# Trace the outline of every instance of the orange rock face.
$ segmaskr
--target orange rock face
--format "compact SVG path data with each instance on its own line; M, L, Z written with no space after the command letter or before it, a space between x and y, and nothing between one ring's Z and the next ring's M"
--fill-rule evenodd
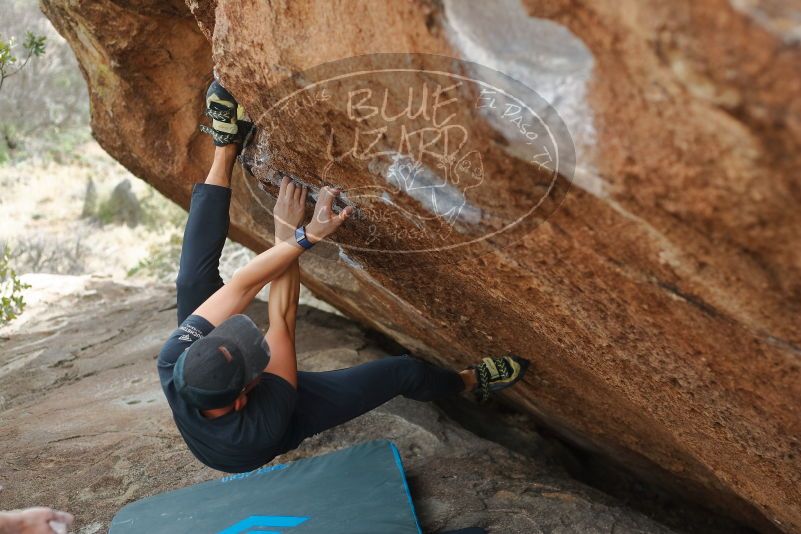
M458 367L489 353L512 351L534 360L528 378L507 397L576 443L613 457L639 472L766 531L801 532L801 209L801 150L801 50L792 10L778 3L713 0L675 4L654 1L434 2L191 1L183 3L42 0L44 11L73 46L90 86L94 135L117 160L185 207L192 183L203 179L211 154L210 143L196 132L212 67L260 126L242 157L250 172L236 177L231 236L258 250L269 245L275 179L284 172L316 188L326 183L340 186L359 213L336 238L302 260L304 282L321 297L425 356ZM448 87L433 71L448 66L444 56L470 61L507 74L548 100L561 118L551 120L563 160L555 178L525 151L508 127L470 103L483 95L480 84L470 83L441 93L456 98L450 123L440 121L432 147L442 147L444 126L454 123L467 142L455 149L404 160L401 128L375 131L380 125L399 126L379 109L384 94L393 103L403 102L410 83L405 74L331 81L357 67L375 72L399 63L398 56L372 56L336 63L345 58L376 53L411 54L406 63L434 87ZM347 150L355 131L373 135L372 152ZM404 121L407 131L424 131L437 120L423 114ZM459 62L454 70L467 78L490 71ZM339 97L367 88L374 99L359 101ZM307 88L318 81L330 98ZM277 106L286 97L295 111ZM419 185L437 190L425 197ZM571 139L557 134L560 123Z

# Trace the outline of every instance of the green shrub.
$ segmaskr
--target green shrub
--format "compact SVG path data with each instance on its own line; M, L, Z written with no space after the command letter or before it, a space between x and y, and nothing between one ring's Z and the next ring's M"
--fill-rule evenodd
M149 247L149 253L148 257L142 259L126 273L128 277L143 277L157 280L161 282L168 283L173 281L176 275L181 251L182 237L179 232L174 232L166 245L153 245Z
M99 201L94 215L97 221L102 225L114 223L116 219L116 214L109 197Z
M11 250L6 244L2 249L0 256L0 325L10 322L21 314L25 307L25 302L22 293L23 290L29 288L30 285L23 283L18 277L14 269L10 266L11 258Z

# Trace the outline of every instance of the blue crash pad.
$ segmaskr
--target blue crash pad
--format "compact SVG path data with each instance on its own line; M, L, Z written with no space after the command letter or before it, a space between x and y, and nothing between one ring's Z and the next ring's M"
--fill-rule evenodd
M421 534L398 451L394 443L384 440L365 443L324 455L290 463L266 467L247 473L234 475L146 498L127 505L112 519L109 534L207 533L232 534L255 532L262 534L374 534L378 533Z

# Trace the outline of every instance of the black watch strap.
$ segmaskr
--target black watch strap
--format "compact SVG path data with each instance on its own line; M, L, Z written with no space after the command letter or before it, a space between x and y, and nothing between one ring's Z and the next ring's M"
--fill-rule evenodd
M306 235L306 230L305 226L300 226L295 231L295 239L298 244L303 248L307 250L313 247L315 244L309 241Z

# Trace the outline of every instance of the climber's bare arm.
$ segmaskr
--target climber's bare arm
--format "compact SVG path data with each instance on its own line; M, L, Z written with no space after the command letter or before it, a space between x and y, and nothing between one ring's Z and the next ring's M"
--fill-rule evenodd
M194 313L203 317L216 327L231 316L243 312L265 285L279 276L296 261L304 250L293 239L278 243L252 260L235 274L232 279L204 302ZM339 191L325 187L320 191L312 221L306 227L307 238L312 242L321 240L333 233L350 215L352 208L346 208L338 215L333 214L332 204Z
M266 371L282 377L295 387L297 383L297 369L295 345L295 327L300 285L299 265L297 259L278 277L271 282L268 306L269 320L269 328L266 339L270 348L271 358ZM283 178L274 211L275 229L275 243L294 241L294 231L304 220L307 191L305 187L297 187L287 178Z
M269 327L266 338L270 349L271 359L265 371L280 376L296 387L297 383L297 367L295 341L295 326L299 293L299 270L298 263L296 262L279 277L271 283L268 306L269 314Z
M303 252L302 248L291 242L279 243L257 256L235 274L230 281L208 298L194 313L204 318L216 327L233 315L242 313L265 285L283 273Z

